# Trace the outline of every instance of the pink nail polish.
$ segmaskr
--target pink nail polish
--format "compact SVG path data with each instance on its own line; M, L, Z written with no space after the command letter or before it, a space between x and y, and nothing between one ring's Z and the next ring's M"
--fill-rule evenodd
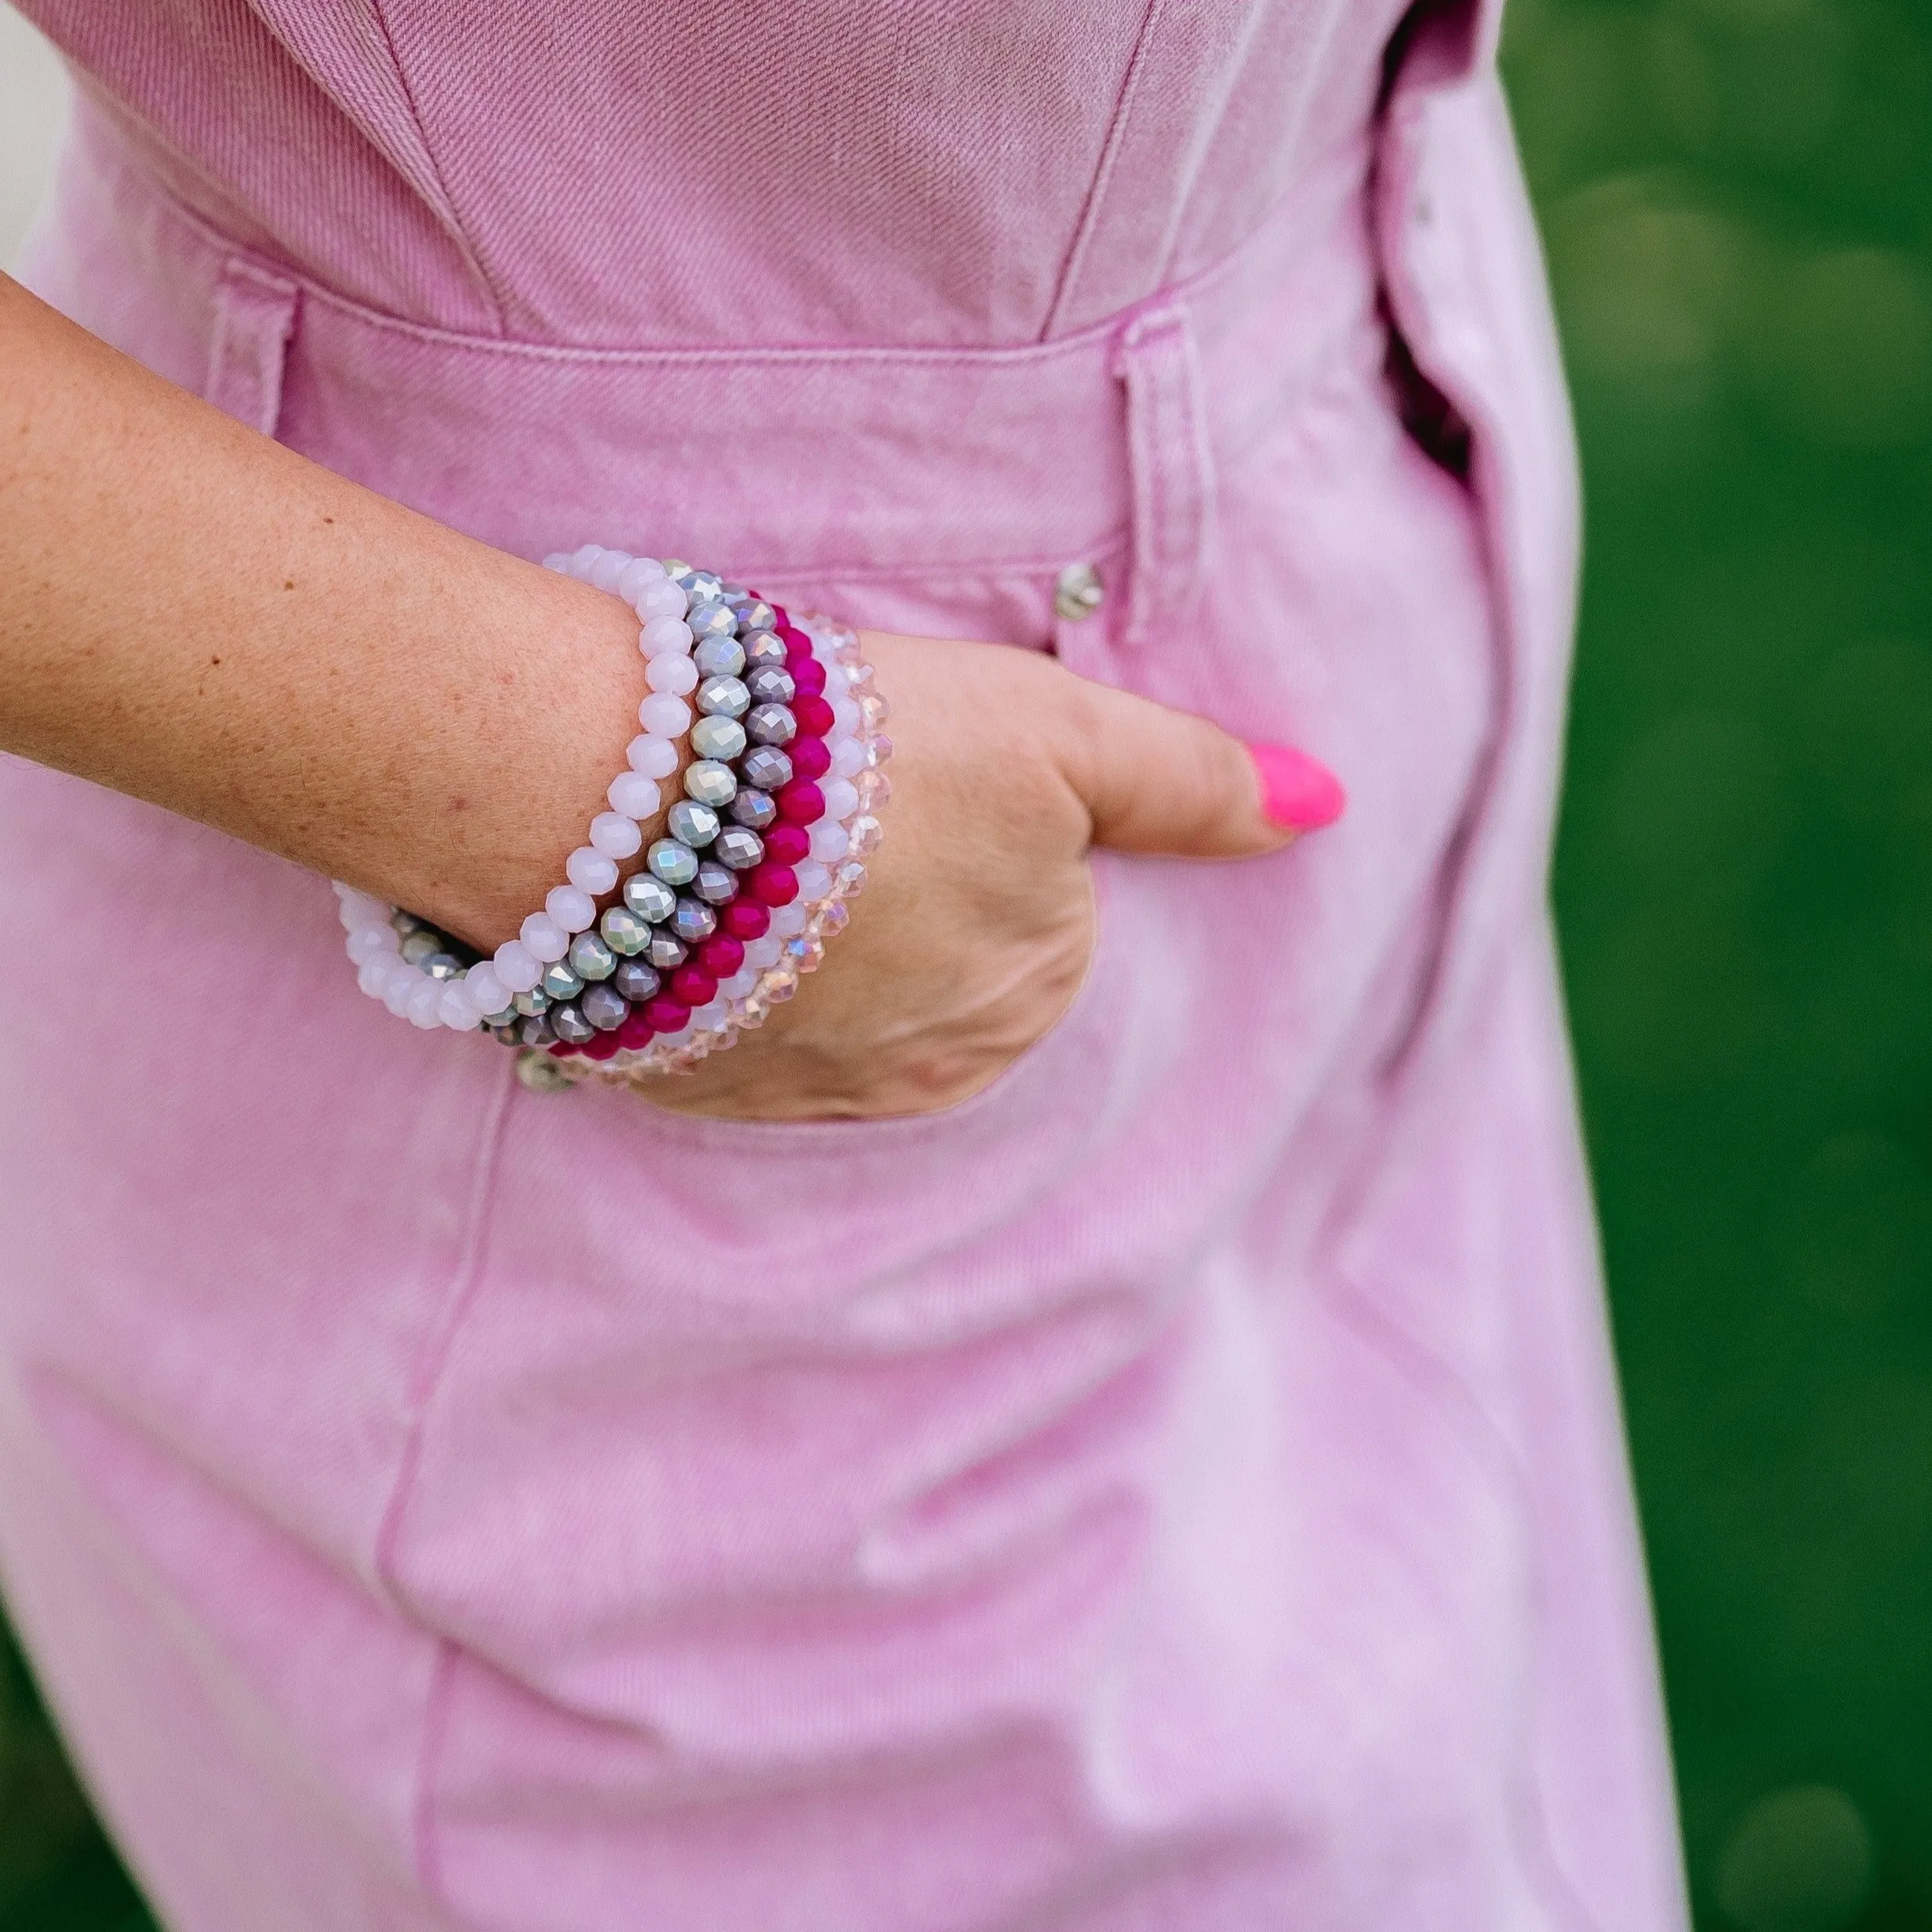
M1263 813L1276 826L1305 832L1327 826L1341 815L1347 799L1341 782L1327 766L1294 747L1269 744L1251 744L1248 748L1258 772Z

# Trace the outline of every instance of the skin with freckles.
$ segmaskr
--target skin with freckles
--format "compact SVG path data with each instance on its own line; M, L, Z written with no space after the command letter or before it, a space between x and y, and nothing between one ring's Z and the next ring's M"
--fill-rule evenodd
M647 690L634 616L620 601L473 541L330 473L234 422L95 341L0 276L0 748L136 795L403 905L486 948L511 936L562 872L618 771ZM1224 859L1273 850L1340 805L1281 777L1284 747L1256 757L1212 725L1079 679L1048 658L1020 649L873 634L861 637L894 711L886 840L850 924L800 995L730 1052L652 1090L657 1104L687 1112L777 1119L916 1112L949 1105L984 1086L1053 1023L1077 991L1092 945L1091 845Z

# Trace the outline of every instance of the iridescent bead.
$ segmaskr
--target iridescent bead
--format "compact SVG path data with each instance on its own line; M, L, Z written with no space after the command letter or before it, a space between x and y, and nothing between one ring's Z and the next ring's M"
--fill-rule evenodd
M646 860L651 872L666 884L672 886L684 884L695 877L698 862L695 852L673 838L665 837L652 842Z
M802 973L814 970L822 963L825 955L825 948L822 941L808 934L803 934L785 942L783 956L795 970Z
M821 905L809 924L808 930L814 927L823 936L833 936L844 930L849 922L850 914L842 901L834 898Z
M781 1003L792 998L797 989L797 974L788 965L773 967L764 977L761 987L761 997L770 1004Z
M571 943L568 960L573 969L585 981L598 981L608 979L615 970L617 957L598 933L587 931L577 936Z
M735 871L745 870L759 864L764 856L764 844L755 830L742 824L722 831L712 846L712 855L719 863Z
M695 700L698 712L707 715L740 717L752 702L747 685L734 675L708 677L698 687Z
M791 675L781 667L761 667L751 671L745 683L752 700L758 703L788 704L796 694L796 686Z
M742 638L741 641L747 664L754 668L774 667L784 668L788 655L783 641L769 630L762 630Z
M673 558L661 559L666 577L687 591L694 580L701 574L696 567L684 561Z
M488 1030L493 1037L502 1044L510 1046L520 1046L520 1020L513 1020L505 1022L493 1016L488 1024Z
M741 634L762 630L770 631L775 622L775 614L772 606L766 602L747 597L728 600Z
M595 1030L577 1005L564 1004L556 1008L548 1016L552 1029L558 1039L575 1045L584 1045L592 1037Z
M538 1014L525 1018L519 1030L520 1040L524 1045L533 1048L545 1047L555 1042L556 1034L546 1014Z
M744 647L735 637L725 634L704 637L694 652L694 668L701 677L735 677L742 671L745 662Z
M712 907L695 898L681 897L670 925L676 937L687 946L708 938L716 929L717 915Z
M725 716L707 716L698 720L691 730L690 741L693 754L698 758L728 762L736 759L745 751L747 742L747 729L737 720Z
M573 999L583 989L584 981L566 961L559 961L547 966L539 988L553 1001Z
M660 974L651 966L639 959L627 959L620 963L610 983L627 1001L639 1004L652 997L660 989Z
M728 903L737 893L738 883L733 871L709 857L702 862L690 890L698 898L714 906Z
M630 910L646 921L657 924L669 918L675 908L676 896L669 886L646 872L633 875L624 884L624 902Z
M755 831L761 831L770 827L777 819L776 802L766 791L748 789L739 793L730 807L732 818L738 823Z
M682 582L693 605L720 601L723 587L722 580L715 573L703 570L694 570Z
M650 928L648 923L627 906L614 906L605 911L598 924L602 936L614 953L628 957L641 952L649 941Z
M624 997L609 984L602 984L590 987L579 1003L583 1017L599 1031L614 1032L628 1016L629 1005Z
M770 1002L761 994L754 994L745 1000L741 1011L744 1023L748 1027L755 1027L762 1024L769 1016Z
M673 805L666 816L666 830L670 840L693 848L708 845L716 836L720 827L718 815L710 806L687 798Z
M727 605L713 599L693 603L685 618L695 636L700 642L708 637L733 636L735 630L735 620Z
M745 720L746 735L759 744L782 745L789 742L797 733L797 723L791 709L781 705L771 704L754 706Z
M768 792L775 791L796 776L793 759L787 752L771 745L761 745L745 756L741 770L745 784Z
M516 991L511 1003L517 1013L526 1016L541 1014L547 1010L551 1002L549 995L539 986Z
M418 925L402 938L399 948L401 958L410 966L420 966L424 960L442 950L441 936L426 926Z
M655 929L645 955L648 965L661 973L670 970L683 962L687 954L687 948L668 927Z
M462 963L448 952L432 952L420 962L420 970L435 981L453 981L461 976L464 970Z
M699 803L715 809L729 803L736 795L738 780L729 765L714 759L701 759L691 765L684 773L684 783L687 795Z
M889 802L892 790L890 779L881 771L867 770L861 772L853 780L857 802L860 808L870 811Z
M873 694L866 695L860 702L860 715L867 732L877 732L891 717L891 706L882 696Z
M837 868L834 875L834 889L841 898L850 898L857 896L863 889L866 878L866 869L862 863L853 859L849 859Z
M848 850L854 859L862 859L877 849L883 838L883 827L878 819L870 815L862 815L853 820L848 829Z

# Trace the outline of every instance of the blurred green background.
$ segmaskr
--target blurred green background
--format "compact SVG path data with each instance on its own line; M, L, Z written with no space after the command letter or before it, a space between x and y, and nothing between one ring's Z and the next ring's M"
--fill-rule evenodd
M1932 10L1895 0L1512 0L1505 62L1552 262L1585 455L1589 555L1556 892L1670 1694L1691 1883L1704 1932L1932 1932ZM148 1923L70 1782L23 1670L0 1642L0 1932L137 1932Z

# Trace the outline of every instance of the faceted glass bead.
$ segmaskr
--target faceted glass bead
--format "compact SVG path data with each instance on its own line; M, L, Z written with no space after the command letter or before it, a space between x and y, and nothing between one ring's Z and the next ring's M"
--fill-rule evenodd
M773 825L765 835L766 856L779 865L795 866L808 858L810 852L810 835L802 827L787 823Z
M745 731L750 738L762 745L783 745L790 742L797 733L797 723L791 709L777 704L762 704L753 708L745 719Z
M403 961L412 966L420 966L427 958L442 951L441 937L427 926L418 925L402 940L399 951Z
M533 1048L545 1047L554 1043L557 1037L546 1014L537 1014L525 1018L520 1030L520 1036L523 1045Z
M770 916L769 909L756 900L741 896L725 909L720 917L720 927L732 937L747 942L755 942L768 930Z
M433 952L419 962L420 970L436 981L448 981L459 978L465 970L461 962L448 952Z
M584 980L566 960L552 963L546 967L540 988L552 1002L572 999L583 990Z
M812 922L823 937L832 937L842 931L849 922L850 914L845 905L837 899L832 899L822 906L816 915Z
M866 813L855 819L848 828L848 850L854 858L862 859L877 849L883 839L883 828L878 819Z
M834 888L844 899L855 897L862 891L866 882L866 870L862 862L849 860L837 868L834 875Z
M520 1016L539 1016L546 1011L550 1003L550 996L539 987L520 991L514 994L512 1003L515 1009Z
M691 604L685 620L700 643L707 637L734 636L736 620L727 606L714 599Z
M639 873L626 881L623 896L627 907L641 919L657 924L669 918L675 909L676 896L669 886L648 873Z
M666 884L676 886L688 883L695 875L698 862L695 852L676 839L666 837L653 841L646 860L652 873Z
M708 938L716 929L717 915L712 907L697 899L681 897L670 925L677 938L687 946Z
M692 603L720 602L723 587L722 580L712 572L695 570L682 582Z
M629 1005L622 995L608 983L591 986L579 1003L583 1017L599 1031L611 1032L620 1026L629 1014Z
M583 930L595 923L596 914L595 903L589 895L573 886L566 884L553 887L545 898L545 909L552 919L568 934Z
M714 906L727 904L737 895L739 883L733 871L713 859L706 859L699 866L698 873L690 889L698 899Z
M721 832L712 848L714 857L722 866L740 871L757 865L764 856L764 843L755 830L741 824ZM741 795L740 804L748 796L762 796L759 795ZM765 814L768 823L770 813Z
M599 929L605 941L614 953L627 957L641 953L649 940L650 924L627 906L616 906L605 911L599 923Z
M747 727L733 717L719 715L709 715L700 719L691 729L690 742L694 755L698 758L728 762L736 759L745 751L748 740Z
M673 805L666 816L666 830L670 839L691 848L709 845L720 830L718 814L710 806L687 798ZM690 875L695 872L695 862Z
M762 745L745 755L741 768L745 784L766 792L776 791L795 777L794 761L789 753L771 745Z
M399 937L403 938L426 926L427 922L402 909L398 909L391 914L389 923Z
M704 636L694 652L694 667L699 678L737 676L742 670L746 659L744 648L734 637L726 634Z
M752 670L745 682L752 700L759 703L788 704L796 694L796 687L791 674L781 667L762 667Z
M688 591L692 582L700 573L695 566L683 560L672 558L665 558L662 562L666 577Z
M876 769L884 766L893 755L893 744L890 737L883 734L874 734L866 745L866 763L870 767Z
M591 1037L595 1029L577 1005L566 1003L555 1008L548 1017L557 1038L571 1044L582 1045Z
M806 737L795 741L789 753L795 778L816 780L824 778L832 762L830 749L823 738Z
M742 1022L748 1027L754 1027L762 1024L769 1016L770 1002L761 994L755 993L745 999L742 1009Z
M780 941L795 936L802 930L806 923L809 909L802 902L795 898L773 909L770 937Z
M798 658L788 667L797 692L809 695L823 695L827 682L827 673L823 663L817 658Z
M655 929L645 955L649 965L660 973L666 972L683 963L688 949L669 927Z
M585 981L598 981L608 979L615 970L617 956L598 933L587 932L578 935L572 942L568 956L570 965Z
M729 765L714 759L700 759L691 765L684 773L684 784L688 798L715 810L729 803L737 794L738 780Z
M783 955L786 962L798 973L814 971L823 962L826 951L821 940L808 934L802 934L786 942Z
M787 654L783 641L769 630L759 630L741 639L746 664L755 668L772 667L784 668L787 662Z
M847 833L836 821L827 819L813 826L809 836L809 848L811 857L825 864L834 864L847 855L848 843Z
M864 727L869 732L876 732L887 721L891 715L891 706L882 696L873 694L865 696L860 702L860 713Z
M761 987L762 997L770 1003L780 1003L791 999L796 992L798 980L796 972L787 964L774 967L766 975Z
M854 780L857 802L861 809L870 811L887 802L891 796L891 785L889 778L882 772L867 769Z
M773 607L762 599L752 598L748 596L728 599L741 633L771 630L775 623L775 615Z
M754 831L763 831L777 820L777 808L771 795L759 790L746 790L740 792L730 808L732 818L739 824Z
M695 702L699 712L706 715L739 717L745 712L752 701L746 684L735 676L723 675L708 677L697 688Z
M627 959L620 962L610 983L626 999L635 1004L643 1002L659 991L660 975L652 966L637 959Z

